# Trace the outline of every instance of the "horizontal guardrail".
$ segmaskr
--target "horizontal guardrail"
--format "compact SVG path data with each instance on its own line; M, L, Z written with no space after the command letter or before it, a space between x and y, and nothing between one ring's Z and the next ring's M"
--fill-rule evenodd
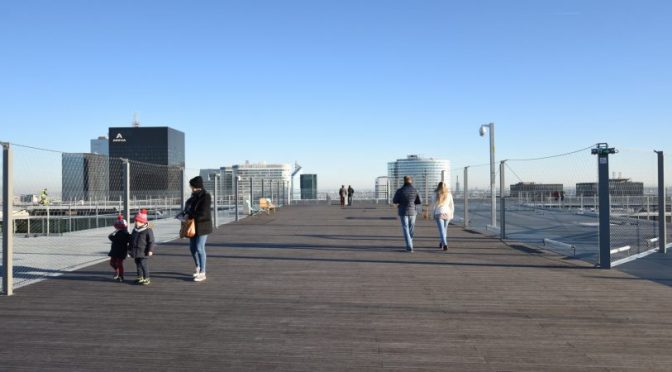
M659 239L657 236L656 238L648 239L646 239L646 244L649 249L653 248L658 245Z
M629 251L631 248L632 247L628 245L626 246L625 246L613 249L610 251L611 255L620 253Z
M550 239L545 238L543 241L544 245L544 247L548 248L552 248L555 247L559 249L571 250L573 256L576 256L576 246L571 244L566 243Z
M486 232L490 232L499 234L501 230L500 227L487 224L486 227Z

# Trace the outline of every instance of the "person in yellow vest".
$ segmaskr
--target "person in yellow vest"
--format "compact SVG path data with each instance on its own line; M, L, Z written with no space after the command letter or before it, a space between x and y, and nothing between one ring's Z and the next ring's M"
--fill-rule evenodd
M49 204L48 197L48 193L46 188L42 190L40 194L39 204L41 205L45 205L45 206Z

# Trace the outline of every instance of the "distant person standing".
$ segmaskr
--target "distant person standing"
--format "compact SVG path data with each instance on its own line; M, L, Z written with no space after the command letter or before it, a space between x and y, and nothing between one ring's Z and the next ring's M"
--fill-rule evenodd
M347 194L347 190L343 184L340 190L339 189L340 205L342 209L343 207L344 209L346 200Z
M433 211L433 215L438 227L439 231L440 242L439 247L443 249L443 251L447 251L447 228L454 215L454 203L452 195L447 186L444 182L440 182L435 190Z
M406 246L406 251L413 252L413 242L414 230L417 212L415 206L421 204L421 201L418 192L412 185L413 181L412 177L408 176L404 176L404 186L396 191L392 202L398 206L398 215L400 219Z
M349 185L347 190L348 206L352 206L353 195L355 191L354 190L351 185Z

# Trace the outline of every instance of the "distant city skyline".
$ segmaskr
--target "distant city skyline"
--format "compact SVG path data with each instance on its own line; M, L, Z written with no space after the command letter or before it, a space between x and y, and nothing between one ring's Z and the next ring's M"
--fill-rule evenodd
M622 151L613 157L612 170L648 186L655 182L654 148L671 154L672 122L672 21L672 2L647 0L636 2L598 0L553 2L509 1L343 1L335 3L304 1L200 1L197 5L181 1L95 2L67 1L7 1L0 4L0 37L7 57L0 59L0 110L2 117L0 140L74 153L89 152L90 140L107 133L107 127L130 126L135 112L142 126L170 126L186 133L186 164L190 172L243 162L300 163L305 173L318 174L320 190L333 190L344 184L372 191L376 177L387 175L387 163L412 154L451 161L453 187L464 166L489 162L487 140L476 133L481 123L496 122L497 160L543 157L577 150L604 141ZM565 161L509 162L508 185L521 181L560 183L590 182L595 176L595 160L588 154L566 156ZM471 187L488 188L488 166L471 168Z

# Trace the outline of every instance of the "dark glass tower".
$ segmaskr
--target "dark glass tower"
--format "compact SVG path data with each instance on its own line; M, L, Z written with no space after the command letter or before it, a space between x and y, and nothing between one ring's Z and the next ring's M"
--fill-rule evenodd
M178 194L182 183L180 168L185 167L185 133L168 127L110 127L109 132L110 182L110 190L112 194L123 191L123 164L120 159L124 158L131 160L131 171L130 188L133 195L139 197L148 196L148 197Z
M317 199L317 174L302 174L300 177L300 181L301 199L304 200Z

